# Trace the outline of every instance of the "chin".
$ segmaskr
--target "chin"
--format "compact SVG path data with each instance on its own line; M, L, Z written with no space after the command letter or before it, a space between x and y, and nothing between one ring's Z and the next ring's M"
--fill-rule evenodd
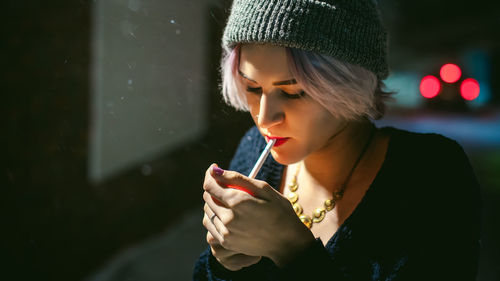
M304 158L297 154L298 153L289 154L282 152L279 153L273 150L271 150L272 157L273 157L275 161L282 165L288 165L296 163L302 160Z

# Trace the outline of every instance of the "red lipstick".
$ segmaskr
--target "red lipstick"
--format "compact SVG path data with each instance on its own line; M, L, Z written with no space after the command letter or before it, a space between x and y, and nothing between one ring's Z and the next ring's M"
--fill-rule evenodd
M279 137L275 137L265 136L265 138L267 142L271 139L276 139L276 142L274 146L272 147L277 147L283 144L289 140L291 138L285 137L287 138Z

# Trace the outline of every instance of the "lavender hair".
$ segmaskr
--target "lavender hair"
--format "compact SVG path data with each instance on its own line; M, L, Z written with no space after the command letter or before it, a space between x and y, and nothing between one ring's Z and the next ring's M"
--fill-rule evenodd
M286 51L291 73L297 82L309 96L324 107L335 117L350 120L358 120L364 117L368 117L376 120L382 118L385 112L385 103L393 93L382 90L385 86L374 73L362 67L341 61L329 56L287 47ZM224 101L238 110L249 111L243 87L237 78L241 45L237 45L232 49L225 49L221 61L222 90Z

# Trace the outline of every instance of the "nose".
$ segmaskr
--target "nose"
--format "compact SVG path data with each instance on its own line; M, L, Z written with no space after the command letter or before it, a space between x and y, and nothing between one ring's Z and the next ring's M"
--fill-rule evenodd
M260 104L258 118L257 123L260 128L267 129L279 124L284 120L285 116L284 111L283 113L281 102L277 96L272 94L271 95L265 94L261 94Z

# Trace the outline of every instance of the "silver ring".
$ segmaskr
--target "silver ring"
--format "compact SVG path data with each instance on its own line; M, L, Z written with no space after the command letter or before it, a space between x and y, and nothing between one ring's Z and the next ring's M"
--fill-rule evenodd
M210 220L213 224L215 222L213 221L216 216L215 212L210 218Z

